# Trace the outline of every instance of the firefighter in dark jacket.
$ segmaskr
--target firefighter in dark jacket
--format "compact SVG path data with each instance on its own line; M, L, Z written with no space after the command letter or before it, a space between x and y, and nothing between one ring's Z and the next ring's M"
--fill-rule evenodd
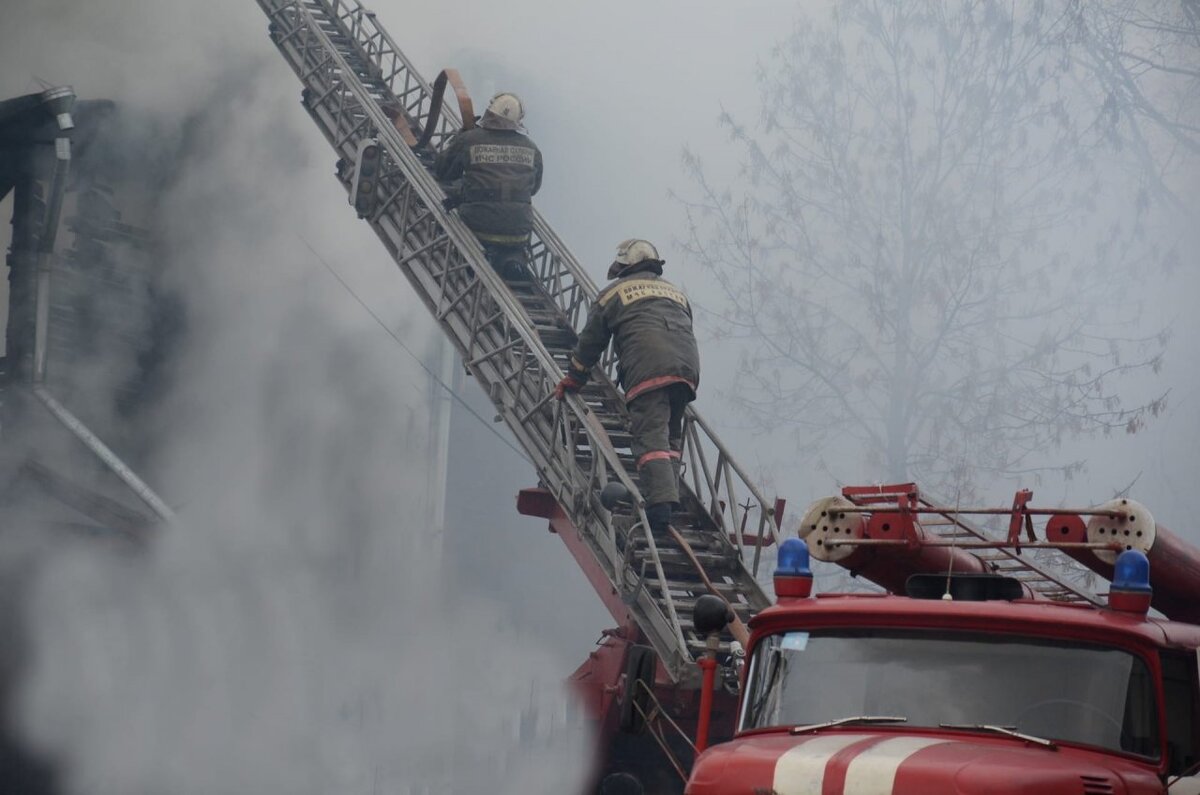
M493 267L505 278L518 278L524 274L533 216L531 199L540 189L543 171L542 157L538 148L524 132L521 123L525 112L517 95L505 92L494 96L476 127L461 132L452 138L437 156L434 166L435 177L446 185L445 209L458 208L459 215L482 243Z
M555 394L560 400L569 392L577 392L586 384L591 370L613 338L619 377L631 416L632 450L637 462L641 489L652 530L662 532L670 522L671 510L679 505L678 470L682 440L682 421L687 404L695 399L699 378L699 354L693 331L691 308L684 294L661 276L664 263L654 246L645 240L633 239L622 242L607 277L616 280L604 288L593 305L570 361L569 371L556 387Z

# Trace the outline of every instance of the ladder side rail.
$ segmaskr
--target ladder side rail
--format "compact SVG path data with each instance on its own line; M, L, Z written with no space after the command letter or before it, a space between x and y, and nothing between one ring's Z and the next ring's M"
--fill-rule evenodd
M702 473L697 456L697 449L698 445L694 440L695 434L694 423L690 417L685 416L683 430L683 439L681 453L681 461L685 455L689 464L688 469L692 479L692 489L694 494L701 495L705 492L700 481Z
M768 519L759 526L756 546L760 547L769 543L779 544L781 532L775 510L774 501L768 501L755 481L750 478L734 457L729 449L711 427L695 409L690 406L687 411L687 418L693 425L692 441L699 449L704 460L703 447L707 446L726 463L725 478L728 488L735 478L739 484L737 488L749 494L760 515ZM752 572L757 578L759 568L755 566ZM737 507L731 502L731 511ZM714 506L717 495L713 494Z
M773 539L777 537L776 519L773 504L769 513L761 508L762 497L755 494L756 485L742 478L742 483L759 502L759 537L755 547L756 553L750 566L746 562L743 535L738 528L736 511L739 507L734 489L731 472L737 472L736 464L723 448L715 447L706 453L696 421L697 415L689 410L684 419L682 455L689 461L695 490L687 488L698 507L714 523L721 546L735 555L737 561L750 580L741 593L755 609L761 609L770 604L759 581L759 556L757 552L767 534ZM726 482L727 501L721 499L722 475ZM716 453L716 463L710 467L708 453Z
M703 446L700 442L698 430L694 422L689 422L688 427L692 444L688 451L690 456L698 457L704 478L703 483L705 487L704 491L697 490L698 497L706 507L710 518L721 532L724 539L731 544L719 495L719 482L720 474L719 469L714 475L714 471L710 466Z
M729 514L731 527L734 537L734 544L740 557L744 558L745 552L743 535L739 530L737 519L737 512L739 505L734 489L727 457L725 451L719 451L715 465L720 477L724 478L725 497L723 501Z
M569 270L562 268L560 263L542 240L537 238L531 247L531 264L539 281L555 304L568 320L571 328L579 328L582 324L584 314L591 303L592 298L582 284L574 280Z
M480 291L486 286L487 307L497 305L498 317L523 319L522 309L486 262L478 242L457 217L448 217L419 196L438 196L442 191L404 143L347 64L305 8L295 6L291 22L309 27L303 35L282 37L280 46L302 80L323 78L333 84L340 74L345 91L322 91L323 103L308 107L330 141L345 156L352 154L359 141L373 138L382 142L385 162L382 172L415 185L422 209L418 220L427 222L446 237L447 250L460 256L472 255ZM443 293L442 286L416 266L422 261L420 256L402 258L401 252L436 243L429 239L412 246L404 237L419 226L416 222L391 222L391 213L377 214L372 225L429 306L436 316L436 305L430 297ZM540 365L540 388L550 391L562 373L527 323L517 323L510 328L523 339L522 361L531 360ZM636 496L637 488L621 465L602 428L587 421L587 407L574 397L570 402L593 451L608 458L614 472ZM453 311L440 320L461 351L482 340L478 329L466 322L454 329ZM673 657L687 660L686 642L671 598L665 598L669 636L679 646ZM549 475L543 449L546 435L516 434L532 455L544 458L538 472ZM668 582L638 496L638 510L659 581ZM506 377L498 370L490 380L484 366L476 366L476 372L487 385L506 385ZM520 427L511 412L517 396L509 394L503 404L511 427ZM589 529L589 514L571 517L581 529ZM647 617L654 621L653 611L662 609L654 602ZM276 21L289 18L282 14L270 17ZM380 192L386 180L381 176ZM337 92L336 102L328 101ZM577 504L573 499L562 504Z

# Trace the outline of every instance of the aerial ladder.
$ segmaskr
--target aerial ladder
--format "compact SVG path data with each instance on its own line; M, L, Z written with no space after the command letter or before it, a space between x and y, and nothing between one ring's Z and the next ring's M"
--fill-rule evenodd
M767 501L699 414L690 408L685 422L683 507L667 534L651 533L637 486L627 410L616 381L611 351L598 364L599 373L578 395L561 402L551 398L598 287L539 213L535 215L529 262L535 278L525 283L505 283L489 265L480 243L456 215L442 209L443 189L427 169L428 153L474 119L469 99L451 69L431 85L420 76L373 14L355 0L257 0L269 19L270 36L303 85L302 103L339 157L337 175L361 217L365 218L453 345L537 470L542 489L522 493L523 512L549 517L617 622L635 624L674 687L694 688L699 680L696 663L707 643L692 627L690 605L709 592L727 601L736 616L721 646L745 635L744 622L770 603L756 579L764 548L777 540L782 503ZM627 498L617 504L600 496L609 483L620 483ZM443 103L448 84L458 103Z

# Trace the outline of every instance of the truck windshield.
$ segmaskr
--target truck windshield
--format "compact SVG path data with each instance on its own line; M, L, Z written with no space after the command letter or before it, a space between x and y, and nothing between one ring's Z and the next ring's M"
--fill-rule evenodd
M988 725L1005 727L1042 738L1080 743L1152 757L1159 756L1154 690L1148 668L1139 657L1119 649L1039 639L947 632L934 636L912 632L866 630L790 632L769 636L758 644L750 664L739 729L810 725L852 716L902 716L908 719L902 726Z

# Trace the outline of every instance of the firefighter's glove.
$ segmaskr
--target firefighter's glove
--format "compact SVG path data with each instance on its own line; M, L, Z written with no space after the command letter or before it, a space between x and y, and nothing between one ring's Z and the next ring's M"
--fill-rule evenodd
M555 398L561 401L564 399L567 393L578 393L583 387L585 383L572 375L568 374L559 382L555 388L554 393Z
M442 199L442 206L446 211L450 211L456 208L462 204L462 198L456 195L452 195Z

